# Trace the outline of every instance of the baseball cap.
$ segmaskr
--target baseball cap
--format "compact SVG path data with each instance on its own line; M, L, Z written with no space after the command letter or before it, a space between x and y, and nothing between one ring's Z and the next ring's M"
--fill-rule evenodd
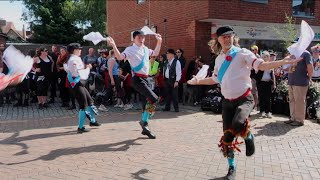
M228 26L222 26L217 29L216 32L217 37L228 34L235 34L235 33L232 27L227 25Z
M68 45L67 48L68 52L71 52L76 49L82 49L81 45L78 43L72 43Z
M138 35L143 35L144 36L145 35L143 31L139 30L135 31L133 33L133 38L134 38Z

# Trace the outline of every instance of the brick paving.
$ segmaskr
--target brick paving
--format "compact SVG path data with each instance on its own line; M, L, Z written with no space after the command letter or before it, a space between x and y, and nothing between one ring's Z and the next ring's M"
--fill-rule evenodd
M227 162L219 151L217 145L222 133L222 123L220 115L215 115L209 112L199 112L197 108L183 106L180 113L159 111L151 123L151 128L158 137L154 140L147 139L140 134L141 129L138 122L140 115L138 110L123 111L113 108L106 112L100 114L96 119L104 124L98 128L91 128L87 125L91 132L83 134L76 134L76 111L67 111L57 107L52 107L41 112L33 107L33 111L25 108L1 107L0 126L1 130L0 139L0 169L1 179L133 179L146 180L161 179L165 180L174 179L218 179L225 175L227 168ZM244 153L245 147L241 146L242 153L236 153L237 167L237 179L320 179L320 124L306 119L305 126L294 128L283 123L288 118L281 116L276 116L271 119L262 119L253 114L252 126L256 139L256 152L254 156L247 158Z

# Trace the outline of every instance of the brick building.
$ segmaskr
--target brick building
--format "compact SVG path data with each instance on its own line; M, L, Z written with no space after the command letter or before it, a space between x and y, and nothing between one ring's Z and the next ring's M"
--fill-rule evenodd
M139 29L146 25L153 27L163 36L163 42L162 53L168 48L181 48L185 51L185 55L188 60L195 55L200 55L209 60L210 54L208 44L217 27L227 24L233 26L239 37L241 46L247 48L254 44L256 44L264 49L273 49L277 50L281 49L279 38L272 27L280 27L284 25L285 19L285 14L295 17L298 29L302 19L307 21L312 27L316 34L314 41L320 41L320 1L314 0L232 0L228 1L222 0L184 0L178 1L144 0L123 0L121 1L107 0L107 33L114 38L118 46L124 47L130 45L130 32ZM146 36L146 45L153 48L155 44L155 38Z

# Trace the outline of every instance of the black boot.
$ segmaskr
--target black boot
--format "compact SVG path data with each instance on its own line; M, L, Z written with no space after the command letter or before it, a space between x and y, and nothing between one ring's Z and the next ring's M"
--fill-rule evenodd
M141 134L143 135L147 135L149 138L150 139L156 139L156 137L150 130L148 126L148 124L149 123L145 122L140 121L139 123L141 126L143 130L142 130Z
M81 127L83 128L79 128L76 130L78 131L76 132L81 134L82 133L89 132L89 130L86 130L85 127Z
M250 131L249 138L248 136L245 140L246 150L246 156L252 156L254 154L255 150L254 138L253 133L252 135Z
M229 166L228 173L224 178L226 180L235 180L236 172L236 171L235 167L231 166Z

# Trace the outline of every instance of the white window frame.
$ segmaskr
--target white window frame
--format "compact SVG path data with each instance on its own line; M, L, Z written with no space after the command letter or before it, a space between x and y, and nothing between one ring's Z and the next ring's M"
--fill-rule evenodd
M241 1L248 2L256 3L263 4L268 4L268 0L243 0Z

